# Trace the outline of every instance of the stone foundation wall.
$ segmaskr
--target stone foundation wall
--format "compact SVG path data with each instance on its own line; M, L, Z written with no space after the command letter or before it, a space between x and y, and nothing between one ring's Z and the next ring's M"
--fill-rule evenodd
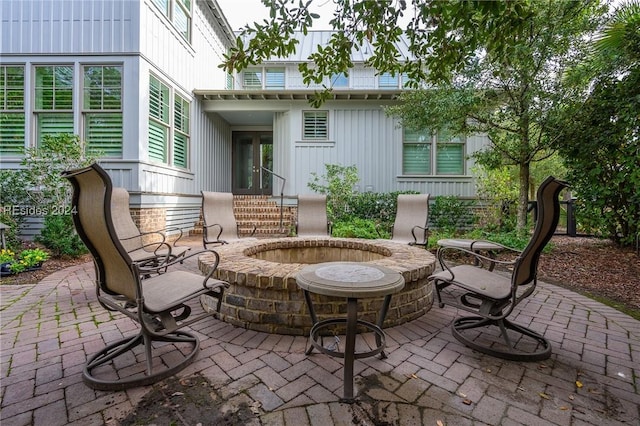
M295 279L297 272L308 264L332 261L360 261L384 266L401 273L405 281L405 288L394 296L383 327L395 326L420 317L431 309L434 295L432 285L426 280L435 268L435 257L425 249L392 242L387 240L371 240L332 238L282 238L277 239L242 241L215 248L221 257L215 277L230 283L222 304L222 319L234 325L253 330L279 334L308 335L312 324L302 291L298 287ZM311 296L319 320L346 316L346 299L317 295ZM359 299L359 318L375 323L384 298ZM199 268L206 273L213 263L213 255L203 255L199 261ZM204 298L202 303L206 308L213 307L215 303ZM284 263L271 261L282 255ZM301 254L295 254L297 248Z

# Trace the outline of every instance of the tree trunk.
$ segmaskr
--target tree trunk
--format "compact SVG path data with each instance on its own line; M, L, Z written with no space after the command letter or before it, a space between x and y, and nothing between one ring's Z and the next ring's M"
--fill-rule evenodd
M522 231L526 229L527 225L528 191L529 193L530 162L524 161L520 163L519 176L519 195L517 209L517 230Z

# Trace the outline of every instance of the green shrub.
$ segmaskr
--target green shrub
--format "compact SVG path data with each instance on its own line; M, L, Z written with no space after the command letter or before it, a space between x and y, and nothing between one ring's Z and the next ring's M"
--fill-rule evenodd
M453 232L466 227L473 222L472 218L473 216L471 208L473 202L461 200L454 196L436 196L433 203L430 208L430 221L435 229L446 230L444 231Z
M375 239L377 238L391 238L388 232L381 230L379 236L376 230L376 221L369 219L364 219L356 217L352 217L352 218L334 223L332 229L332 234L334 237L351 238Z
M54 256L68 255L69 256L78 256L87 252L86 248L75 231L74 225L70 215L49 214L45 216L44 225L40 234L34 239L41 243L46 247L51 250Z
M327 210L329 220L333 222L344 220L351 215L348 208L348 204L353 194L353 189L359 180L356 165L344 166L336 164L325 164L326 174L319 177L316 173L311 173L312 179L307 185L309 188L318 193L327 195Z

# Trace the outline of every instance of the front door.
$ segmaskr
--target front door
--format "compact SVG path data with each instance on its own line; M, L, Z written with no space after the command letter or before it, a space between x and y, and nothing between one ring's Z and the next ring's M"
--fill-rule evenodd
M272 192L272 176L270 172L273 168L273 139L272 132L268 131L244 131L240 132L233 132L232 138L233 142L233 148L232 152L233 160L232 170L233 176L232 182L233 194L239 194L258 195L265 194L270 195Z

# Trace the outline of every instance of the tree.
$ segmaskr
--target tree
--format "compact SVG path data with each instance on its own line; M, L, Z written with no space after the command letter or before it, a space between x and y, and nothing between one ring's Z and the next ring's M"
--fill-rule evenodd
M623 245L633 245L640 233L640 132L640 3L636 1L621 5L613 14L595 43L593 53L580 66L573 70L571 78L588 81L590 90L586 100L575 102L567 106L559 120L560 129L557 147L565 160L573 190L578 196L577 213L587 227L604 232L606 236Z
M505 59L511 52L511 45L495 34L516 36L526 29L526 24L533 12L534 0L466 1L414 0L410 3L405 0L380 1L376 0L333 0L336 7L331 24L335 32L326 46L321 46L299 67L305 83L321 84L324 77L339 73L347 73L352 66L351 51L362 48L365 42L371 45L373 52L366 64L382 72L406 73L416 87L425 81L447 81L453 71L463 70L477 50L482 48L496 57ZM270 19L245 26L221 66L229 72L240 71L250 65L259 63L274 56L283 57L295 52L297 40L292 35L297 31L307 32L313 25L313 20L319 17L308 10L312 0L261 0L270 11ZM394 45L405 35L409 42L409 51L414 58L407 62ZM327 99L331 87L318 93L312 103L317 106Z
M492 143L487 149L474 155L480 164L490 169L506 165L518 167L517 229L526 228L527 210L530 188L531 164L553 155L558 132L554 118L558 111L568 102L580 97L583 92L581 87L568 83L564 77L565 71L581 61L588 47L585 37L594 32L604 9L596 2L541 2L535 4L535 12L529 20L525 31L508 39L511 46L507 58L488 53L478 56L474 62L456 74L452 82L437 85L430 89L405 92L398 106L390 108L389 112L400 117L404 126L415 129L447 129L455 134L486 133Z
M516 164L520 169L518 213L518 227L525 228L528 197L530 163L553 153L550 149L554 130L548 126L548 118L554 109L570 96L562 84L562 72L584 52L582 37L592 28L601 11L599 2L565 1L561 2L509 1L462 1L416 0L412 1L334 0L336 8L331 24L335 32L326 46L319 46L299 68L306 84L320 84L324 77L347 72L351 66L351 52L368 42L374 51L366 64L381 72L402 73L408 75L410 88L424 88L428 84L434 90L410 92L405 98L407 109L393 109L409 127L436 130L446 126L455 132L487 131L495 148L479 158L486 164ZM270 10L270 19L245 26L222 66L229 72L237 71L275 56L286 56L296 50L295 31L306 31L312 27L315 16L307 10L312 1L278 0L262 0ZM406 37L411 58L404 58L394 47L401 37ZM318 107L329 95L330 87L325 87L311 102ZM408 25L400 25L401 19L408 20Z

